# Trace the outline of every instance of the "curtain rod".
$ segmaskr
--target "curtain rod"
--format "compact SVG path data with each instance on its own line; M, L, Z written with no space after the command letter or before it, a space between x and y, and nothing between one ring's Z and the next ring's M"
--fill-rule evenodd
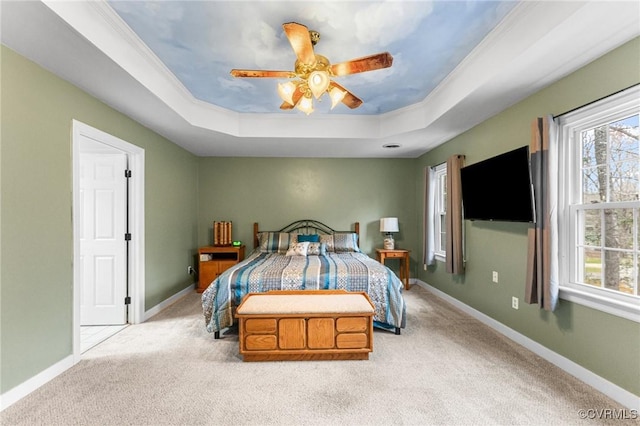
M442 162L428 167L433 168L435 168L442 165L447 163L447 160L446 160ZM458 158L465 158L467 157L463 154L456 154L455 156Z
M640 85L640 83L637 83L632 85L605 96L586 103L582 105L569 110L557 115L554 115L553 118L554 120L565 115L573 112L582 108L600 101L629 89L636 86Z

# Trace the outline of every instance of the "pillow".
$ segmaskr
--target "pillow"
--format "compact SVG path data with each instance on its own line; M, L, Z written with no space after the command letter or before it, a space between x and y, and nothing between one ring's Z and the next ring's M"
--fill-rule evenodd
M302 234L298 234L297 237L297 241L300 242L308 242L319 243L320 241L320 235L316 234L306 235Z
M326 243L315 242L311 242L308 247L307 254L308 255L321 255L325 256L326 254Z
M334 252L333 246L334 244L333 235L329 234L322 234L324 235L320 235L320 242L324 244L325 244L327 253L328 252Z
M297 243L292 243L289 247L286 253L286 256L302 256L306 257L307 255L308 248L310 243L308 242L299 242Z
M287 252L290 244L291 237L289 233L273 232L261 232L258 234L259 246L261 252L268 252L279 253L283 254Z
M320 240L326 243L328 252L360 252L357 242L358 237L356 233L335 233L331 235L321 235Z

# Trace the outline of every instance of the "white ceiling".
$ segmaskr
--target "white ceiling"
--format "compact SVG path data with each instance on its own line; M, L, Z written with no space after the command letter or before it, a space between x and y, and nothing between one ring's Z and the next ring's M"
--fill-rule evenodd
M427 2L304 2L282 1L118 2L96 1L0 2L2 43L199 156L359 157L415 158L640 34L640 1L613 1ZM395 57L392 68L343 77L340 82L365 102L351 114L345 106L329 112L319 109L308 117L297 111L280 111L276 90L277 79L233 79L227 72L232 68L292 70L295 57L280 25L294 20L322 33L315 50L335 63L387 50ZM384 149L382 145L399 144L400 148Z

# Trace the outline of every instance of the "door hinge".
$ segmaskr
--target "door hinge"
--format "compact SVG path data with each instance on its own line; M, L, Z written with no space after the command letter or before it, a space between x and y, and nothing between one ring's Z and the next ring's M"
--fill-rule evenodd
M131 303L131 298L132 297L129 296L125 297L124 301L125 305L130 305Z
M125 241L130 241L132 237L131 238L131 233L125 233L125 237L124 235Z
M132 176L132 171L127 169L127 170L124 171L125 175L125 178L131 178Z

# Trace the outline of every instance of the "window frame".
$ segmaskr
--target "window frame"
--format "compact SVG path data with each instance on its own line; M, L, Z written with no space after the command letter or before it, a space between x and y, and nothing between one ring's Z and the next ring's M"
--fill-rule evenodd
M581 155L579 135L583 131L631 115L640 114L640 86L635 86L618 93L560 116L557 120L559 133L559 160L560 170L558 182L559 186L558 198L559 288L560 298L640 323L640 294L636 288L637 296L597 287L593 287L577 282L579 253L576 249L580 231L576 211L590 209L583 204L575 204L574 200L580 200L581 178ZM626 205L640 210L640 201L602 203L602 206L610 207Z
M434 208L434 253L436 260L444 262L446 261L446 250L439 248L444 247L442 239L443 233L447 234L445 229L443 232L441 225L444 222L440 219L446 220L446 203L444 198L446 191L446 184L447 164L443 163L433 168L435 185Z

